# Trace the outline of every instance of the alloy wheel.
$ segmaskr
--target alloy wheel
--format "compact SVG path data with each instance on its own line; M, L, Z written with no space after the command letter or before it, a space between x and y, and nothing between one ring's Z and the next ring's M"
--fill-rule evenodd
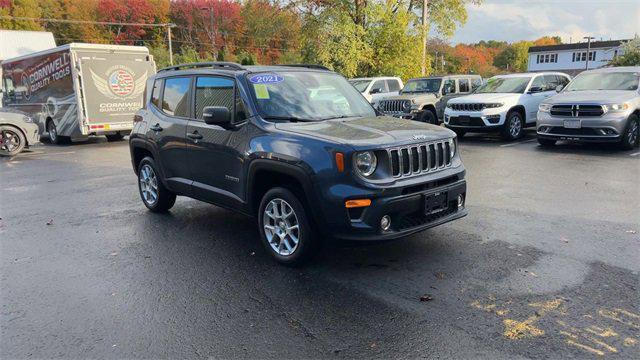
M140 170L139 179L140 189L143 199L148 205L153 206L158 200L158 186L156 174L151 166L145 163Z
M3 130L0 133L0 150L7 153L11 154L20 147L20 139L17 133L11 130Z
M630 126L630 128L627 134L627 139L629 145L634 146L638 140L638 133L640 129L639 128L638 121L634 121Z
M515 115L515 116L511 117L509 125L509 131L511 136L515 138L519 135L522 129L522 124L521 120L519 116Z
M282 256L291 256L297 249L299 244L300 234L299 222L294 210L289 203L282 199L278 198L274 198L269 202L265 208L263 215L264 232L267 240L273 251Z

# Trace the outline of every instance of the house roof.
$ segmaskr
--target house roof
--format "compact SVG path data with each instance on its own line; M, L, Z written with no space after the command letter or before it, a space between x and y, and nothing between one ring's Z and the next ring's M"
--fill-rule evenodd
M552 45L538 46L534 46L530 47L528 51L529 53L542 52L564 50L569 50L588 49L588 42L581 42L579 43L563 44ZM624 42L629 40L611 40L609 41L595 41L591 42L591 49L604 48L611 48L620 46Z
M56 47L55 41L52 32L30 31L0 30L0 60L12 58L52 48Z

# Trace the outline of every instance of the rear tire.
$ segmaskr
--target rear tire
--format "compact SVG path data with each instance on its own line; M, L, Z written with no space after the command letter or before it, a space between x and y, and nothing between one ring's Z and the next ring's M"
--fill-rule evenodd
M168 211L175 203L176 199L176 195L166 188L163 184L160 178L157 166L153 158L149 157L145 157L140 162L138 166L138 187L141 198L144 204L150 211L160 213Z
M316 254L320 247L320 242L311 225L311 221L305 208L297 196L288 189L277 187L268 191L263 197L257 214L262 243L267 251L275 260L284 265L297 266L304 264Z
M16 155L22 151L26 144L26 139L22 132L17 128L13 126L8 125L0 126L0 156L12 156Z
M524 120L522 114L518 111L513 110L508 113L502 130L502 136L505 140L512 141L522 137L524 133L523 129L525 125Z
M632 114L629 118L628 124L623 134L621 142L619 144L620 148L624 150L630 150L634 148L639 146L640 140L640 122L638 114Z
M551 147L555 145L557 141L558 140L548 139L538 137L537 140L539 144L543 147Z
M117 134L105 135L107 139L108 142L113 142L122 141L124 136L120 133L115 133Z

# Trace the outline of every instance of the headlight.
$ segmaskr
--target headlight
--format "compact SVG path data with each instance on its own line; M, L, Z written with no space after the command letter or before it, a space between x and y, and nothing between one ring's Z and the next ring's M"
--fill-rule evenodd
M375 154L371 151L362 152L357 154L355 158L355 166L358 171L362 176L367 177L371 175L375 172L377 164L377 158Z
M456 142L453 138L449 140L450 150L450 159L452 159L453 158L455 154L457 149L456 148Z
M486 105L485 103L485 108L499 108L505 105L503 104L505 103L487 103Z
M541 112L549 112L552 106L551 104L545 103L540 103L539 106L538 110Z
M23 121L26 123L34 123L33 119L31 117L27 116L23 116Z
M452 108L451 104L447 102L446 107L447 108Z
M409 112L411 109L411 101L405 101L403 104L403 108L404 112Z
M630 107L631 106L627 103L623 103L619 104L613 104L605 105L605 111L616 112L620 112L628 110Z

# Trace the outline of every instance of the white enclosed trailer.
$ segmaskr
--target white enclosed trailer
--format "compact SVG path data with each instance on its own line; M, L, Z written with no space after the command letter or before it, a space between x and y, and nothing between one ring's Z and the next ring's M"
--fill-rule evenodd
M135 112L142 107L142 100L147 78L155 73L155 62L146 47L114 45L73 43L47 50L2 61L4 93L3 98L5 106L18 109L31 115L38 122L41 133L47 133L52 142L57 143L62 141L83 139L90 135L106 135L109 140L118 140L131 131Z

